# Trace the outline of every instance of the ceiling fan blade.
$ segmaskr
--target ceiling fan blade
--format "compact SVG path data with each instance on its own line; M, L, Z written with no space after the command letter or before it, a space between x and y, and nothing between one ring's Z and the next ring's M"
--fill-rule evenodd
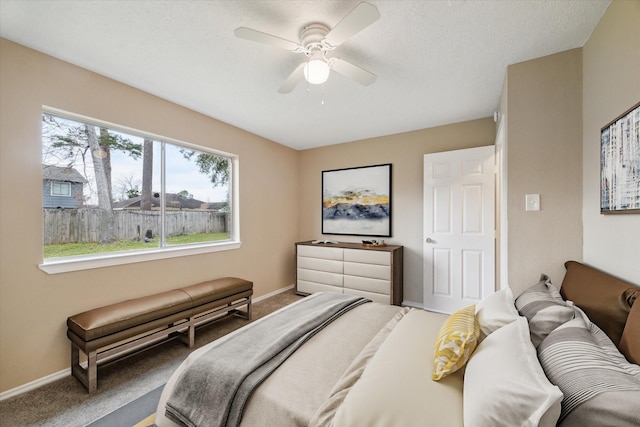
M377 8L369 3L363 2L359 4L346 16L326 35L325 40L331 45L335 47L341 44L349 38L373 23L380 18L380 14Z
M331 58L329 61L329 67L333 70L340 74L350 78L363 85L368 86L375 82L377 76L374 74L360 67L338 58Z
M293 51L301 47L299 44L282 38L245 27L240 27L234 30L236 37L248 40L273 46Z
M289 76L282 85L279 89L278 92L283 94L291 92L298 82L304 79L304 67L305 63L304 62L299 65L296 68Z

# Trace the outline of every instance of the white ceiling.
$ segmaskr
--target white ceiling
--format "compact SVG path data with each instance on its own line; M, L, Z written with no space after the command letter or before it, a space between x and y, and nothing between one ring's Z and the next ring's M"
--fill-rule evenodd
M0 36L143 90L295 149L306 149L491 116L497 107L507 65L583 46L611 1L607 0L509 1L434 1L370 0L379 10L382 18L341 45L332 54L377 74L377 81L366 88L334 72L323 86L311 86L301 83L289 94L278 94L278 88L305 56L234 37L234 28L244 26L297 42L302 26L314 21L333 27L360 2L356 0L330 1L274 1L176 0L172 1L0 0Z

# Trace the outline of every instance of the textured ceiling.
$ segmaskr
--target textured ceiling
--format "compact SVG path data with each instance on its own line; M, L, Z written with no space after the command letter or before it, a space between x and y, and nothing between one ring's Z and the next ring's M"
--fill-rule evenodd
M0 36L96 72L295 149L317 147L491 116L497 107L507 65L583 46L608 6L610 0L516 1L380 1L370 0L380 11L380 19L338 47L332 54L377 74L376 82L367 88L334 72L323 86L308 86L300 82L290 94L278 94L279 87L305 56L234 37L234 28L244 26L297 42L302 26L314 21L333 27L360 2L356 1L198 1L0 0Z

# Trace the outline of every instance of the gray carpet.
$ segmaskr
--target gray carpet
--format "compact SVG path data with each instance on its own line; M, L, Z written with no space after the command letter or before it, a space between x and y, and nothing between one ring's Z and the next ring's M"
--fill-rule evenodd
M86 426L165 384L171 374L190 352L248 323L248 321L235 316L226 318L203 327L197 331L195 348L191 349L178 340L169 341L122 359L98 367L98 390L89 395L81 384L74 378L70 376L15 397L0 402L0 427L17 427L40 426L63 427ZM253 321L301 298L293 293L292 289L253 304Z

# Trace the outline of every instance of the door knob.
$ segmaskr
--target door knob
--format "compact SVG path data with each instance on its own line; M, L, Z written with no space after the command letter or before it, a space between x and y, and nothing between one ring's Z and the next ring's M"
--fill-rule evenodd
M429 237L426 239L426 243L435 243L434 240Z

